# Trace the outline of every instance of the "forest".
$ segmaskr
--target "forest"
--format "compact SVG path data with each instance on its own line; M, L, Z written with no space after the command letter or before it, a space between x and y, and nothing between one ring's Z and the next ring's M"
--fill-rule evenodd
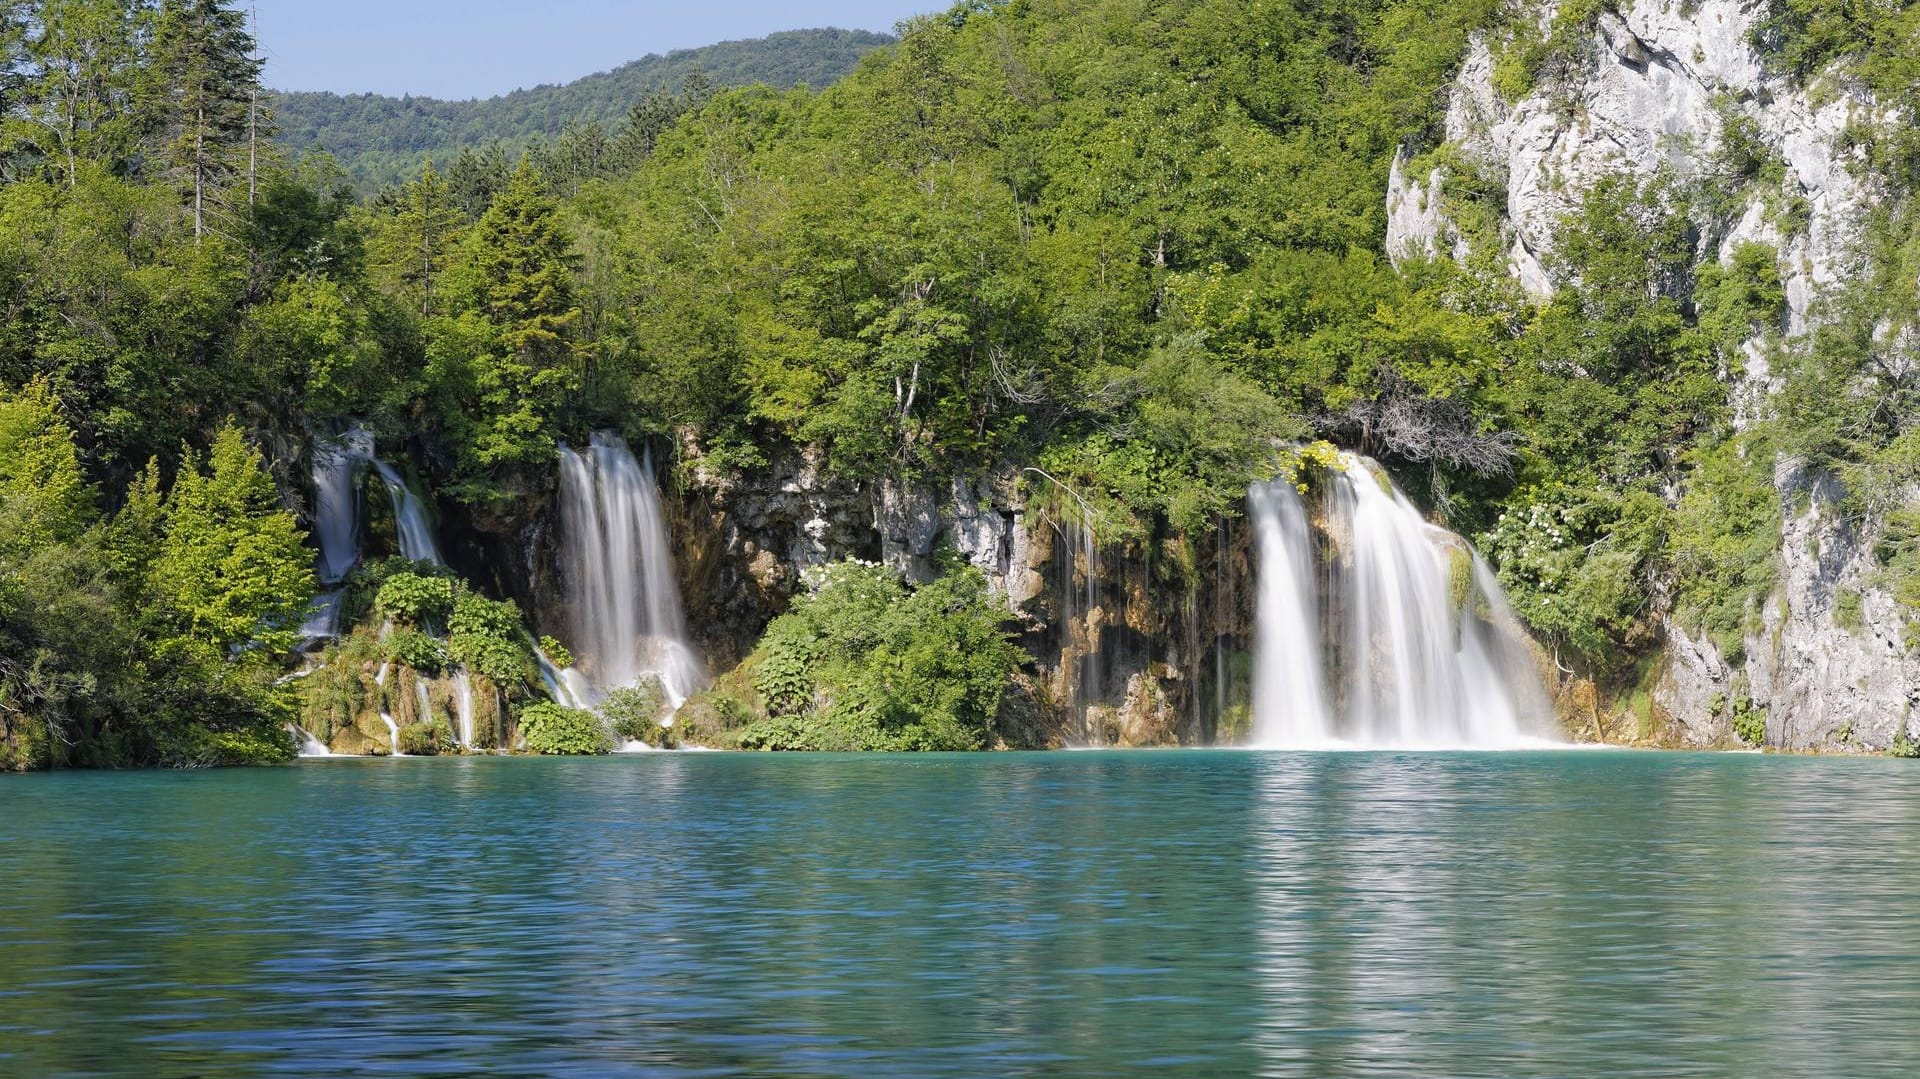
M531 87L487 100L445 101L428 98L318 92L277 92L270 95L276 142L292 155L321 150L333 157L363 193L413 178L427 159L444 169L463 152L484 153L499 144L499 153L515 155L536 144L563 137L582 144L582 152L626 156L629 148L609 145L613 132L637 117L655 116L692 78L698 86L729 87L763 84L784 90L804 85L822 89L850 72L865 54L892 41L886 34L830 29L784 31L767 37L657 54L564 85Z
M1727 140L1694 171L1598 183L1558 227L1551 297L1529 295L1500 263L1498 180L1458 169L1448 194L1465 256L1390 261L1384 246L1388 176L1398 154L1421 169L1446 161L1446 91L1476 34L1489 36L1501 85L1516 97L1574 64L1603 3L1564 3L1544 26L1499 0L975 0L918 19L821 90L686 79L634 101L603 85L613 122L542 138L540 123L500 118L486 135L532 142L410 162L405 181L356 190L383 170L305 151L316 109L288 103L301 140L277 138L243 9L228 0L14 0L0 4L0 766L242 763L290 757L285 728L304 704L287 657L316 584L298 445L355 422L410 450L447 518L507 519L551 489L555 445L609 427L665 456L668 476L733 473L802 448L849 480L974 474L1005 462L1040 469L1178 567L1283 466L1283 447L1322 441L1378 457L1433 518L1478 541L1542 648L1603 691L1632 689L1670 620L1738 649L1773 587L1784 502L1771 480L1783 454L1844 478L1848 512L1890 520L1877 556L1899 601L1920 609L1914 342L1920 242L1910 198L1920 154L1911 124L1865 125L1852 134L1881 200L1862 237L1857 276L1824 298L1820 330L1788 338L1778 252L1756 240L1727 262L1700 257L1739 195L1778 181L1768 153ZM1763 30L1783 78L1856 80L1907 116L1920 95L1917 9L1897 0L1776 0ZM951 703L930 745L980 745L997 704L973 669L930 672L926 697ZM1018 666L957 578L945 608L990 675ZM1730 390L1759 340L1779 386L1767 407L1743 415ZM838 656L818 677L858 685L872 642ZM472 145L467 128L446 120L443 146ZM792 739L790 716L755 737ZM822 602L791 618L831 618Z

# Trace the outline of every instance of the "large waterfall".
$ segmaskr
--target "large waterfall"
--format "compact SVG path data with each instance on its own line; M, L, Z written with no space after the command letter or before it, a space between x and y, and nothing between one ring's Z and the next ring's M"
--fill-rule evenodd
M1305 504L1289 480L1254 487L1249 504L1257 532L1260 579L1254 696L1254 741L1261 746L1309 746L1336 743L1389 746L1509 746L1527 743L1551 713L1504 596L1486 564L1462 538L1428 523L1375 463L1349 453L1327 477L1320 504L1328 554L1318 559Z
M705 681L702 665L686 642L685 628L668 535L650 455L638 462L620 436L606 431L595 435L586 453L560 447L562 567L569 592L573 651L595 693L633 685L649 674L658 677L670 703L677 707Z

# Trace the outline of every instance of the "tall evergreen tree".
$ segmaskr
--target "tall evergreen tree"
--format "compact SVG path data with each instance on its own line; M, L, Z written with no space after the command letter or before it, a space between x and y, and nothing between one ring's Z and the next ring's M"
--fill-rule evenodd
M574 383L580 350L575 338L582 313L575 293L572 240L559 222L558 205L544 193L532 164L524 160L472 231L464 247L462 307L467 311L450 337L472 353L465 360L466 375L477 398L477 431L468 472L492 473L497 467L544 463L550 458L554 436L553 423L566 388Z
M436 312L436 288L466 220L451 188L428 160L417 179L403 186L395 196L391 212L377 219L369 245L374 262L386 279L417 298L421 317L430 319Z
M191 203L196 237L204 237L211 229L211 218L231 206L230 192L244 175L259 114L256 106L261 65L243 14L222 0L162 0L155 22L152 50L143 102L149 109L157 149L167 176Z

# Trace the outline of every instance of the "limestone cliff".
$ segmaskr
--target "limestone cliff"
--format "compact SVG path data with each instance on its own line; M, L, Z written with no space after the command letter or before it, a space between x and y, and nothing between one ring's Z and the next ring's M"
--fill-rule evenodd
M1892 120L1867 94L1836 72L1806 88L1771 70L1757 38L1764 5L1755 0L1635 1L1602 9L1589 23L1570 28L1574 47L1515 101L1496 89L1499 39L1475 39L1452 90L1446 125L1447 152L1429 169L1404 150L1390 176L1386 249L1397 261L1420 255L1467 259L1478 241L1528 292L1543 298L1558 288L1551 256L1558 224L1603 177L1622 173L1715 183L1714 169L1735 138L1777 166L1716 219L1700 222L1697 260L1729 260L1736 244L1760 240L1776 250L1790 310L1780 332L1790 339L1818 325L1823 292L1847 277L1853 244L1876 195L1858 152L1845 136L1852 125ZM1665 654L1654 692L1675 739L1686 744L1726 744L1735 716L1764 717L1767 743L1797 749L1887 749L1903 728L1920 687L1920 668L1908 655L1904 617L1880 581L1871 551L1880 521L1848 521L1837 509L1844 492L1835 478L1780 460L1773 471L1784 514L1775 592L1736 656L1667 619ZM1496 252L1450 211L1447 190L1462 168L1495 193ZM1752 420L1777 386L1762 339L1750 340L1733 398L1740 423ZM1551 3L1531 6L1542 37L1568 16Z

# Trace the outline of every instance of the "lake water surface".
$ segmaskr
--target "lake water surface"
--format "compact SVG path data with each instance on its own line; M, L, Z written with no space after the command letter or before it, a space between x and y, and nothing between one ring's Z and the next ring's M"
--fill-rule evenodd
M1823 1076L1920 1075L1920 766L1905 761L1611 752L1270 754L1221 751L898 757L660 754L616 759L315 761L272 771L36 775L0 780L0 1076L61 1076Z

